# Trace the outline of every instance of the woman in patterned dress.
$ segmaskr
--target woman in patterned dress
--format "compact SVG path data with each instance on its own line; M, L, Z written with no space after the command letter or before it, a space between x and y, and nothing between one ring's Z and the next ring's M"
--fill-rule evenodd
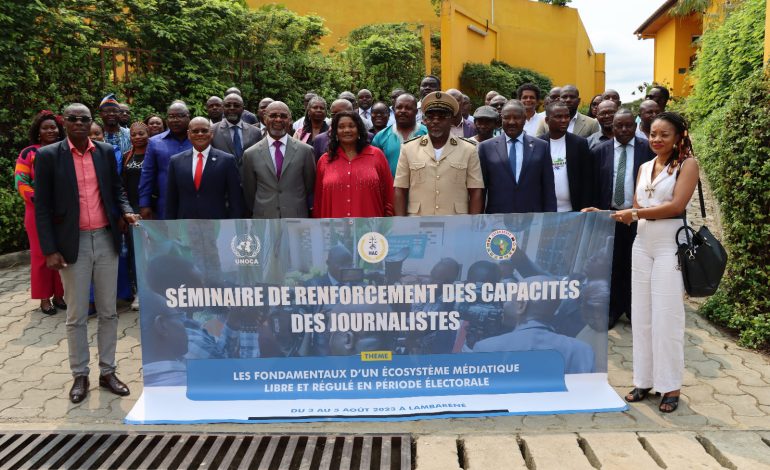
M51 315L56 313L57 309L67 309L63 296L63 288L58 271L47 268L44 256L40 246L35 219L34 198L34 160L39 148L60 141L65 137L60 117L56 116L51 111L43 110L35 117L29 132L29 140L31 145L21 151L15 166L15 185L25 203L25 212L24 223L29 238L31 269L31 299L40 299L40 309L44 314Z

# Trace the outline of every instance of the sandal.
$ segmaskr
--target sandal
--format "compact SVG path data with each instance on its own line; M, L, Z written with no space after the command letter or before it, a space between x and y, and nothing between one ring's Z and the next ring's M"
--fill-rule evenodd
M67 305L63 298L60 298L54 297L52 303L57 309L63 310L67 310Z
M680 395L672 396L674 395L664 395L660 403L659 407L659 411L663 413L670 413L676 410L678 406ZM665 405L668 408L664 408Z
M635 388L625 396L625 400L630 403L637 402L644 400L652 389L650 388Z

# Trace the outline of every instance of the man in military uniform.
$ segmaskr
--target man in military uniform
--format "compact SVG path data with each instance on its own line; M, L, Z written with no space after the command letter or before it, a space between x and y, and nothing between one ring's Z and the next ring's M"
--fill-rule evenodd
M428 94L422 101L423 121L428 130L428 134L405 142L402 147L397 166L394 184L395 188L394 203L396 216L417 216L471 214L479 214L483 212L483 190L484 186L479 159L474 143L464 138L451 136L452 118L459 110L459 104L453 97L443 92L438 91Z

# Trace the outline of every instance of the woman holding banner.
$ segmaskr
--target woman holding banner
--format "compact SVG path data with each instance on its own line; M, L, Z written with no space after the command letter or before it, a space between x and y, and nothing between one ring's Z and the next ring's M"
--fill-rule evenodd
M332 119L328 151L320 159L317 167L313 216L317 218L360 217L384 217L393 215L393 179L386 159L382 151L368 144L368 134L362 119L355 111L338 112Z
M686 121L677 113L663 112L652 122L649 142L656 157L639 168L633 208L612 213L613 219L628 224L638 220L638 232L633 246L632 259L633 362L634 388L625 398L629 403L644 400L652 388L664 395L658 408L663 414L677 410L684 367L684 335L685 319L682 275L678 269L676 233L683 223L682 216L698 182L699 168L694 158Z

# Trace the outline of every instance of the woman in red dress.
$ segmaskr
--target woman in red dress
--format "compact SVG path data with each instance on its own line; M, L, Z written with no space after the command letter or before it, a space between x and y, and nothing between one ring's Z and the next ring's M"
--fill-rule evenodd
M40 309L45 314L51 315L56 313L57 309L67 309L63 296L63 288L58 271L52 270L46 267L45 257L42 252L39 241L35 220L34 197L34 161L38 148L57 142L64 138L64 131L59 118L49 111L42 111L35 117L29 132L29 138L31 145L21 151L15 166L15 184L25 203L25 215L24 222L28 237L30 249L31 267L31 298L41 300Z
M393 215L393 179L386 159L382 151L368 144L368 134L364 124L357 112L338 112L332 120L328 150L319 160L317 168L313 216L319 218L364 217L381 217Z

